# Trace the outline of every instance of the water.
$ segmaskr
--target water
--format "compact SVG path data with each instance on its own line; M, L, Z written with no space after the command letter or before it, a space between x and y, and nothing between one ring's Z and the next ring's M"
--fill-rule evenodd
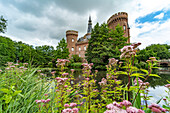
M167 80L170 81L170 67L162 67L164 68L160 68L158 73L161 78L153 77L149 77L147 81L150 83L149 92L148 96L152 96L148 102L149 106L151 103L155 103L163 97L163 98L168 94L164 91L169 89L163 86L168 83ZM83 77L81 76L82 74L81 68L80 70L76 70L74 73L75 81L73 82L79 83L77 82L82 81ZM99 71L97 76L96 78L97 82L100 82L103 77L105 78L106 76L106 72L104 71ZM118 78L118 79L123 81L124 84L127 84L128 80L128 77L124 75L123 75ZM161 100L159 104L161 107L164 103L163 99L162 102Z

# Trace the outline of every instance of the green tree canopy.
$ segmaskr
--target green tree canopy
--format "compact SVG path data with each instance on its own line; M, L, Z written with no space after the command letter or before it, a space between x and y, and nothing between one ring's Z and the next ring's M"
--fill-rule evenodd
M99 25L99 23L97 23L92 30L91 38L90 38L88 47L86 53L86 58L89 63L93 63L96 70L97 69L105 69L105 65L107 65L108 61L108 59L114 57L114 58L118 58L120 54L119 49L121 49L125 44L126 46L127 38L123 37L124 33L122 32L124 32L121 26L116 26L115 30L109 29L107 24L103 23L104 24Z
M138 60L144 61L144 62L150 58L148 57L156 57L158 59L169 59L170 57L170 52L169 48L170 50L170 45L164 44L153 44L149 46L148 46L144 49L140 50L137 54L138 54Z
M67 48L67 44L64 38L63 37L61 41L60 39L60 43L59 41L57 48L56 46L55 59L56 61L57 59L58 58L65 59L69 57L69 49Z
M0 33L5 33L7 25L7 20L4 19L2 15L0 18Z

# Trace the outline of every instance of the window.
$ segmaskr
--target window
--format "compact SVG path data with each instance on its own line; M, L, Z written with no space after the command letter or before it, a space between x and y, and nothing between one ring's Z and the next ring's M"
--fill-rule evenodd
M72 42L74 42L74 39L72 39Z
M72 47L72 51L74 51L74 47Z
M81 54L79 54L79 57L81 57Z
M79 47L79 51L81 51L81 47Z
M123 29L126 30L126 26L124 24Z
M84 50L86 50L86 46L84 46Z

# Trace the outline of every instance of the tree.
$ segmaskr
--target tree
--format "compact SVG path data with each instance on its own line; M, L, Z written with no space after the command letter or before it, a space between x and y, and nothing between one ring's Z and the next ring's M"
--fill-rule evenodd
M55 51L53 47L53 46L44 45L42 46L37 46L35 50L36 50L36 55L34 59L34 64L39 65L41 65L43 68L46 64L47 66L49 62L53 60L51 59L54 59L54 55Z
M0 18L0 33L5 33L7 25L7 20L4 19L2 15Z
M67 44L64 38L61 40L60 39L60 43L59 41L57 48L56 46L55 59L56 61L57 59L58 58L65 59L69 57L69 49L67 48Z
M141 50L137 53L138 57L137 56L138 60L139 60L144 62L150 58L148 57L156 57L158 59L169 59L170 57L170 50L169 52L170 45L164 44L153 44L151 45L146 47L145 49Z
M10 39L6 37L0 36L0 66L6 66L4 65L8 62L14 62L16 58L15 56L15 52L16 50L14 46L14 42Z
M86 58L89 63L93 63L95 69L105 69L105 65L109 64L108 63L108 59L113 57L118 58L118 55L120 55L119 49L121 49L125 44L126 46L127 38L123 37L124 33L122 32L124 32L121 26L117 25L114 32L113 30L108 28L108 25L104 23L99 26L99 23L97 23L94 28L95 29L92 29L91 39L89 40L89 44L86 53Z

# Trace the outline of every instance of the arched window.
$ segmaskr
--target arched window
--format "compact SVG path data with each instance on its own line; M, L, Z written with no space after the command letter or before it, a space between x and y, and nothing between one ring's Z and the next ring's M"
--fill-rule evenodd
M84 46L84 50L86 50L86 46Z
M81 47L79 47L79 51L81 51Z
M126 30L126 26L124 24L123 29Z
M74 42L74 39L72 37L72 42Z
M72 47L72 51L74 51L74 47Z
M79 54L79 57L81 57L81 54Z

